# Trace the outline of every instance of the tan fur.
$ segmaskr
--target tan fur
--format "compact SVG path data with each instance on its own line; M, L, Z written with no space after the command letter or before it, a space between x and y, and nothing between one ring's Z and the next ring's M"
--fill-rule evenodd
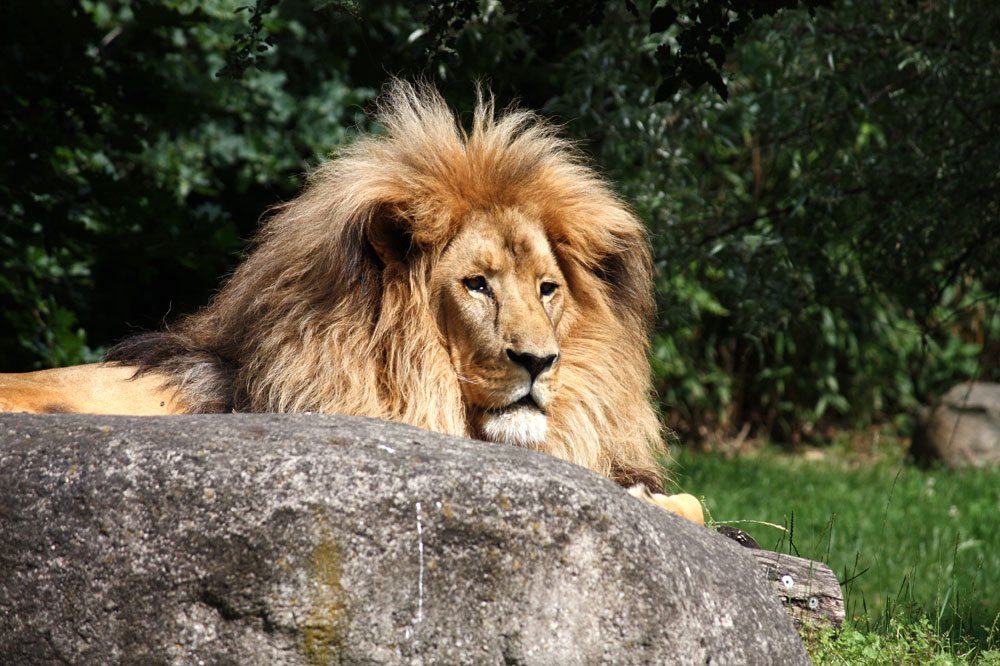
M529 111L495 114L491 99L481 99L466 132L433 89L394 82L383 97L378 118L387 133L363 137L314 172L303 195L279 208L264 227L245 261L206 308L165 331L124 341L108 359L137 369L140 379L160 377L179 394L186 411L312 411L381 417L455 435L482 437L505 403L531 387L532 409L544 415L544 439L532 442L529 427L526 445L574 462L628 485L640 482L660 491L661 469L655 456L664 454L660 423L650 403L647 328L652 309L651 264L644 226L556 131ZM507 350L558 358L535 379L511 360ZM461 281L482 274L496 280L491 303ZM556 295L542 294L552 283Z
M151 374L132 380L134 369L106 364L90 364L79 366L16 374L0 374L0 411L11 411L37 413L76 413L142 415L158 415L184 413L185 408L178 400L175 390L163 388L164 377Z
M669 495L658 493L651 493L644 484L637 484L628 489L630 494L637 498L655 505L704 526L704 512L701 502L694 496L686 493Z

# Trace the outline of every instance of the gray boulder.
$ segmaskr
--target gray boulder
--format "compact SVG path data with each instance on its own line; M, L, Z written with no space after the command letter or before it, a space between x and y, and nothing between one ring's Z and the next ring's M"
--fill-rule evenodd
M975 466L980 467L1000 465L1000 383L970 382L954 386L923 414L915 434L911 452L917 460L924 463L939 460L949 467Z
M269 664L808 664L803 644L752 559L735 542L632 498L610 481L574 465L528 450L449 437L379 420L315 415L238 415L139 417L2 414L0 418L0 664Z

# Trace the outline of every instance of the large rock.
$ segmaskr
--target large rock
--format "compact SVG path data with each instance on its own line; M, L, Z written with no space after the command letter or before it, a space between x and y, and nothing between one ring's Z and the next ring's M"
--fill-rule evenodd
M632 498L608 480L563 461L522 449L448 437L378 420L312 415L234 415L171 417L0 416L0 664L460 664L808 664L802 643L751 558L732 541Z
M1000 465L1000 383L970 382L954 386L923 414L913 441L912 452L917 461L926 462L938 460L951 467L975 466L980 467Z

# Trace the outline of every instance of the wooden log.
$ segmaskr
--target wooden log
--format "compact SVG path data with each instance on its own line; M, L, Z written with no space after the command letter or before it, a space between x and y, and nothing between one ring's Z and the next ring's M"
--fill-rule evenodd
M800 629L813 630L828 627L838 629L845 619L845 610L842 592L838 579L831 569L824 563L790 555L750 547L745 551L754 557L796 624Z

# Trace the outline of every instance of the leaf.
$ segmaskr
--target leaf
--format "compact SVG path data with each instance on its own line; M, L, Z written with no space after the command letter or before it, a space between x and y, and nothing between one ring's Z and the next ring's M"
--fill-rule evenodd
M706 65L704 75L705 75L705 79L716 91L719 94L723 101L728 101L728 89L720 73Z
M721 68L726 61L726 50L719 44L709 44L706 50L709 57L715 62L716 66Z
M654 9L651 14L650 19L650 33L662 32L666 30L676 21L678 14L676 10L668 6L662 6Z
M654 102L662 102L671 99L677 92L680 89L681 81L680 77L676 76L671 76L663 81L657 89L654 98Z

